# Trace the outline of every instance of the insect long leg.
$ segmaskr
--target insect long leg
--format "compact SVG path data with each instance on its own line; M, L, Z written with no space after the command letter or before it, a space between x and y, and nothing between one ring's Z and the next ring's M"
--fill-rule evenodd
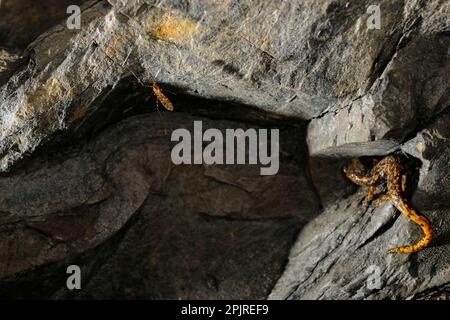
M108 59L121 68L125 68L139 83L142 87L147 88L151 87L158 100L159 100L166 110L170 111L174 110L173 104L157 84L153 75L149 73L149 75L152 81L152 85L150 86L146 85L136 74L131 67L133 64L126 66L127 63L133 49L134 48L130 48L124 61L122 64L117 63L113 58L109 56L105 50L102 50ZM117 51L115 47L111 50ZM144 55L145 58L148 55ZM93 39L94 43L96 41ZM131 39L126 39L129 40ZM136 63L139 61L135 62Z
M167 129L165 121L159 109L158 102L159 99L156 96L156 108L159 116L163 124L164 128L164 134L167 135Z

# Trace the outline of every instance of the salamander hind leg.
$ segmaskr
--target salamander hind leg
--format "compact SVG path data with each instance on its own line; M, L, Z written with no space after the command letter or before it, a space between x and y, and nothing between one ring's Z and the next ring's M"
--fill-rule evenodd
M388 201L392 198L388 195L382 195L378 197L372 202L377 206L381 205L384 202Z

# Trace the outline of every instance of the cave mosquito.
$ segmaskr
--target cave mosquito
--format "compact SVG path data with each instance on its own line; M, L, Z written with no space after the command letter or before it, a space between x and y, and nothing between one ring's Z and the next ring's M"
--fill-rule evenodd
M157 83L155 78L151 73L150 75L152 82L151 86L145 84L135 73L130 66L125 66L131 54L133 48L130 49L123 63L121 64L117 63L111 56L109 56L107 52L102 50L109 60L110 60L115 64L117 64L126 69L138 82L142 87L147 88L151 88L153 93L156 97L156 107L159 112L158 103L161 103L166 110L172 112L174 108L173 104L160 87ZM98 46L95 40L92 41ZM115 47L113 50L116 51Z

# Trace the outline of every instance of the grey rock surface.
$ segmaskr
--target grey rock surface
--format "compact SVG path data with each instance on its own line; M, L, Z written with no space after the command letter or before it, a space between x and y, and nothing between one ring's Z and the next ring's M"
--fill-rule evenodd
M381 74L374 82L368 92L344 105L338 107L311 121L308 130L308 143L311 155L318 156L337 156L346 157L351 156L384 155L391 152L401 144L410 134L415 132L436 115L448 106L449 79L450 67L448 56L448 50L450 43L449 37L416 35L413 40L410 31L400 39L397 49Z
M414 138L410 140L401 147L403 151L421 160L422 165L416 191L413 200L418 206L431 209L448 207L450 196L450 174L449 167L450 145L450 115L448 111L439 116L431 126L419 132Z
M394 211L393 207L388 203L378 208L359 208L358 203L364 195L359 193L328 208L317 218L303 229L290 254L289 262L283 275L268 298L273 299L404 299L417 297L426 292L435 292L448 284L450 245L448 237L449 225L445 218L450 212L448 208L422 211L438 227L437 238L433 246L415 255L386 255L386 251L391 247L408 244L419 239L422 233L416 225Z
M251 105L266 111L306 119L314 118L310 125L308 138L311 155L332 155L379 154L388 152L412 130L420 117L432 117L442 106L444 93L448 92L448 38L444 35L448 25L448 7L446 1L380 1L383 15L383 28L372 30L366 27L368 1L312 1L308 3L285 1L280 4L276 1L249 3L192 1L182 4L170 2L138 1L87 1L83 5L81 30L68 30L63 22L43 34L26 48L34 54L27 67L20 69L0 89L0 155L0 170L5 171L16 161L42 144L60 130L74 128L83 117L96 111L100 102L131 70L147 83L154 80L176 87L180 91L208 98Z

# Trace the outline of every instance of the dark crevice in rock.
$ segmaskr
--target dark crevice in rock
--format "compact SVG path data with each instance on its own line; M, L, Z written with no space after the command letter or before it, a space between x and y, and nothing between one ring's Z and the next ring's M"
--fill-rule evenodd
M430 118L423 122L419 122L419 124L415 130L406 136L403 143L404 143L412 139L420 132L424 130L429 127L439 119L445 116L446 115L450 114L450 105L447 105L447 106L437 113ZM440 103L444 104L448 104L450 100L450 91L440 99Z
M235 250L244 252L230 268L247 268L239 265L245 263L248 254L246 241L256 245L256 241L264 242L265 249L259 253L256 267L267 273L266 280L253 283L254 279L248 284L227 278L227 268L213 268L208 271L209 276L216 279L216 297L238 297L242 291L243 297L266 298L284 268L287 260L287 251L293 243L295 236L309 218L318 212L318 198L311 186L306 160L305 125L303 121L263 113L252 107L200 98L183 94L182 90L160 84L175 106L176 112L155 111L155 101L150 92L144 89L130 76L121 81L113 88L109 88L92 103L92 111L85 121L72 123L74 129L56 133L29 156L18 162L10 172L1 174L3 178L15 179L17 175L28 174L63 164L86 151L89 145L97 143L98 137L110 134L123 126L149 118L155 121L148 126L157 125L156 131L166 128L169 132L180 125L180 118L191 125L194 118L225 126L279 128L282 149L280 155L281 163L289 163L298 167L288 167L288 172L282 172L282 176L295 174L302 178L302 193L308 193L301 206L308 216L292 216L292 205L287 204L289 211L283 212L283 204L279 216L275 215L258 217L258 211L247 216L241 212L226 211L218 216L192 213L190 218L183 217L186 213L177 212L175 219L170 211L166 212L169 218L156 218L156 222L152 222L152 215L143 217L140 209L133 213L124 226L98 246L76 255L69 253L67 258L57 262L43 265L1 280L0 296L11 298L80 298L79 294L67 292L64 288L67 275L64 268L71 264L83 266L83 298L109 297L114 298L126 298L127 294L108 287L107 281L101 270L124 272L129 260L123 258L126 253L118 250L131 240L124 240L127 236L133 238L140 228L136 224L160 223L164 226L149 226L155 230L170 228L171 221L180 228L194 223L203 225L204 233L196 236L197 242L206 246L212 246L204 238L210 228L216 229L217 239L208 235L207 240L222 246L223 228L231 234L249 231L248 240L237 240ZM95 195L110 184L116 191L125 187L112 178L116 164L123 156L120 150L108 155L97 171L105 181L91 190L92 195L80 205L53 214L65 216L74 216L80 221L87 212L94 221L100 217L95 213L115 198L108 195L101 196ZM159 294L153 286L137 290L132 296L139 298L173 298L184 295L184 290L191 292L186 297L206 298L204 288L176 289L168 288ZM50 241L49 250L57 249L59 245L72 246L70 241L53 241L53 234L30 220L26 223L42 237L42 241ZM246 184L237 189L235 182L225 182L208 173L207 178L224 190L239 189L252 197L259 197L260 190L253 191ZM147 199L142 206L149 206L154 210L155 195L160 201L171 201L168 196L157 197L167 192L157 189L147 192ZM190 267L176 266L183 276L178 281L189 286L201 273L196 273L193 280L183 275ZM156 238L142 245L157 251L158 241L164 240ZM117 281L127 283L135 281L127 276L118 276ZM145 143L134 142L127 147L144 148ZM291 202L292 197L283 190L283 201ZM149 178L154 175L154 170L142 169ZM138 132L125 130L122 134L138 136ZM197 192L179 194L183 197L194 197ZM170 281L165 276L147 281ZM152 266L152 272L161 273L160 267ZM247 285L252 286L251 293L241 289ZM149 133L142 133L142 138L145 142ZM252 234L258 234L259 240L252 240ZM272 237L276 237L277 248L273 243ZM273 260L269 265L266 260L273 256ZM143 272L144 265L135 272ZM187 219L185 223L179 224L182 219ZM146 233L141 236L153 237ZM177 246L185 245L178 241ZM172 118L178 122L172 124ZM173 259L182 259L181 255ZM214 247L207 250L218 250ZM296 208L294 214L299 215ZM202 217L197 221L196 216Z
M450 283L446 283L426 290L422 292L416 293L412 298L412 299L419 300L449 300L450 298Z
M389 40L380 50L379 54L375 59L372 66L371 75L369 76L367 88L371 88L377 79L382 75L386 68L389 63L397 52L399 48L399 44L404 34L399 31L397 31L396 35L393 36L393 39L389 39Z
M395 32L391 39L384 45L388 47L382 47L379 54L374 61L372 68L371 76L369 78L369 83L368 88L371 88L375 81L382 75L385 70L387 66L392 60L395 54L397 54L402 48L406 47L409 42L413 40L412 34L419 28L422 21L422 17L417 17L406 30L399 31ZM421 7L425 6L423 1L422 1Z
M80 5L84 0L50 0L42 1L39 6L35 3L31 4L29 1L15 0L2 0L2 19L0 22L0 42L8 47L15 48L19 48L23 49L37 37L53 26L57 24L67 16L66 9L69 5Z
M294 224L298 223L298 220L294 217L287 216L283 217L279 217L257 218L245 218L233 217L232 213L228 216L219 215L211 213L205 212L199 212L198 215L207 222L210 222L215 220L234 221L240 221L244 222L246 221L259 222L272 221L287 220L291 220L292 222L290 223Z
M130 76L121 80L113 87L106 88L91 104L91 112L80 121L74 119L67 129L58 131L46 137L44 141L34 150L26 154L8 170L12 173L28 166L30 156L37 157L58 156L62 151L76 148L95 138L103 131L128 118L145 114L158 113L163 125L167 120L167 111L159 104L159 108L156 107L156 98L150 88L143 88L136 79ZM207 99L183 93L185 89L159 84L168 98L172 101L175 107L174 113L187 113L191 115L214 120L225 120L241 122L245 124L284 129L291 128L300 133L306 129L306 122L293 117L281 116L277 114L263 111L253 106L224 101ZM68 108L66 118L74 117L73 111L78 102L76 99L73 104L74 108ZM8 176L8 173L0 172L0 176Z

